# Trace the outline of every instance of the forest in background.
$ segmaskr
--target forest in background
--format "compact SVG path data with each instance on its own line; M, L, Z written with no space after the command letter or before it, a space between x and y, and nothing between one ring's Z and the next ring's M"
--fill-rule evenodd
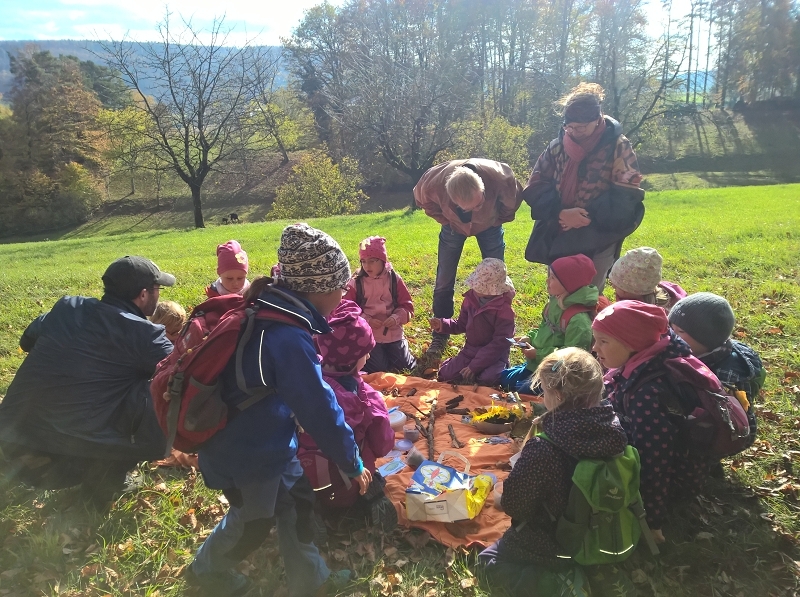
M723 153L749 154L731 123L734 114L769 108L790 136L798 137L796 118L781 111L795 108L800 97L800 23L797 4L791 0L694 1L688 15L673 14L668 1L662 36L651 38L643 2L560 0L549 3L525 0L380 1L323 4L310 9L279 50L258 45L229 46L224 19L218 19L202 37L178 16L167 14L158 29L163 43L93 42L105 64L22 45L8 58L11 87L0 108L0 234L23 234L78 224L90 218L125 183L131 196L160 198L182 192L191 195L196 228L204 226L203 199L210 194L235 194L255 189L280 170L280 184L272 185L272 217L309 217L359 211L366 197L362 189L409 187L435 162L459 156L483 156L509 163L522 180L561 122L555 102L579 81L597 82L606 89L604 112L615 118L654 171L672 168L682 157L672 148L669 130L703 118L731 142ZM697 128L698 145L702 152L704 142Z

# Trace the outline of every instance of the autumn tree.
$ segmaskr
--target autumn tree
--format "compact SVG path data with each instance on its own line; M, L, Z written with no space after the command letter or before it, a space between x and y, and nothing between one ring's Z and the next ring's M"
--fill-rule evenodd
M269 48L253 46L247 43L240 47L228 46L230 30L225 28L223 18L215 19L207 32L195 29L190 21L183 21L182 26L174 30L169 13L158 27L161 43L113 42L106 46L109 66L118 71L139 97L134 107L146 114L154 126L147 129L148 137L169 162L176 173L190 189L193 203L195 227L204 228L201 191L207 176L228 159L245 149L251 138L250 134L242 134L250 103L250 85L256 65L268 59ZM144 89L154 90L148 95Z

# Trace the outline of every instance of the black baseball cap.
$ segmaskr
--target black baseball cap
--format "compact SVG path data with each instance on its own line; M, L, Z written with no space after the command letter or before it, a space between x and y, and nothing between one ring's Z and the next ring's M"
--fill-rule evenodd
M174 276L161 271L155 263L143 257L137 256L126 256L116 260L110 264L102 277L106 292L124 299L133 299L144 289L149 289L155 286L173 286L176 280Z

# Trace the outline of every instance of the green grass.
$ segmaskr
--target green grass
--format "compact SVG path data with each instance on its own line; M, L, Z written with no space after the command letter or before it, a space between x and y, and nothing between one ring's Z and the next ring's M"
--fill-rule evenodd
M656 246L664 257L664 277L691 291L709 290L727 296L738 316L737 334L760 351L770 375L760 408L763 433L753 450L726 463L727 480L713 482L701 500L679 506L664 530L668 540L662 556L654 560L639 552L626 565L643 595L722 596L794 595L800 588L798 576L800 525L800 483L791 464L800 467L798 389L800 321L800 184L779 186L671 191L648 194L644 224L627 242L625 247ZM183 587L177 576L223 511L215 495L192 475L144 469L145 490L121 499L106 517L85 513L73 504L74 491L36 492L18 486L0 491L0 595L179 595ZM283 222L176 231L159 231L0 246L0 289L5 303L0 315L0 396L4 393L23 357L16 344L27 323L64 294L101 295L100 276L109 262L124 254L144 254L178 277L178 284L161 295L190 307L202 300L202 288L215 277L215 245L235 236L249 253L252 272L267 272L273 263ZM364 529L347 529L332 535L327 551L332 567L353 567L362 581L344 594L483 595L474 585L474 552L450 554L415 531L382 537ZM358 241L371 234L387 236L389 256L410 286L418 312L406 331L417 354L425 346L435 270L438 226L421 212L398 211L312 221L337 238L355 264ZM519 331L533 327L546 300L544 267L525 262L522 255L532 225L523 206L516 221L506 227L507 263L518 292L515 302ZM261 595L281 595L281 567L273 537L245 564ZM469 240L461 262L459 281L481 260L473 240Z

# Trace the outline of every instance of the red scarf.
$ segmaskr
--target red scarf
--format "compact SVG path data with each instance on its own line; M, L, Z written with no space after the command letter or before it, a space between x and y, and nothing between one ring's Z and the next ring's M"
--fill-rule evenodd
M596 146L607 128L604 118L591 135L580 143L576 141L565 131L563 138L563 146L568 157L561 177L559 189L563 208L573 208L577 203L578 181L578 166Z

